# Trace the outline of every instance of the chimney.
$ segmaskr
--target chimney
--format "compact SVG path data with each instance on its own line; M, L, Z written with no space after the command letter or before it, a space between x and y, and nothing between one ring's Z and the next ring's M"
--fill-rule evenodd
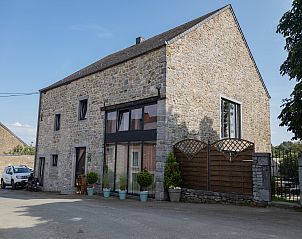
M136 38L136 45L142 43L145 39L141 36L140 36Z

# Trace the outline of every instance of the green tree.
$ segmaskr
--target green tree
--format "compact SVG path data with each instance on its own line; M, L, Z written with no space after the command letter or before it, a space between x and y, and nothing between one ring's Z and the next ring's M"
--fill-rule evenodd
M282 76L287 74L291 80L296 79L297 83L294 88L293 92L291 93L290 97L283 100L282 109L280 114L278 117L281 121L280 126L286 126L288 130L294 134L293 139L302 139L302 129L301 125L302 119L302 55L302 0L294 0L292 5L292 9L286 12L282 17L277 28L277 33L281 34L285 37L286 43L284 49L289 52L287 58L283 63L280 68L280 72Z

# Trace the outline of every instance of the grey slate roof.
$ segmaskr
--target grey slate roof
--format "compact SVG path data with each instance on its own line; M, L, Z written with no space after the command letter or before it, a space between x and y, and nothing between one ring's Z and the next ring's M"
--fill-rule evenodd
M43 92L52 89L71 82L94 73L101 71L105 69L121 63L139 56L143 54L161 47L165 45L167 41L168 41L183 33L202 21L208 18L224 8L223 7L191 21L172 29L146 40L141 43L127 48L107 56L88 66L78 71L55 83L39 91Z

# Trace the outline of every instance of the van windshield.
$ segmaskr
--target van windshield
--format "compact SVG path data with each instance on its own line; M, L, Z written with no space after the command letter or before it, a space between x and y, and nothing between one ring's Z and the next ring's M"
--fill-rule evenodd
M30 173L31 172L28 168L24 167L21 168L20 166L20 168L16 167L14 167L14 173Z

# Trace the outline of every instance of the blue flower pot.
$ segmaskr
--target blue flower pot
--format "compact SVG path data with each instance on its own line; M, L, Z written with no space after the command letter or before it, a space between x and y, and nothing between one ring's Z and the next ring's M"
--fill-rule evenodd
M87 188L87 192L88 196L93 196L94 192L94 188Z
M119 199L121 200L125 200L126 199L126 195L127 191L125 190L120 190L119 193Z
M141 191L140 194L140 201L143 202L147 202L148 196L148 191Z
M104 188L103 190L103 194L104 198L109 198L110 194L110 188Z

